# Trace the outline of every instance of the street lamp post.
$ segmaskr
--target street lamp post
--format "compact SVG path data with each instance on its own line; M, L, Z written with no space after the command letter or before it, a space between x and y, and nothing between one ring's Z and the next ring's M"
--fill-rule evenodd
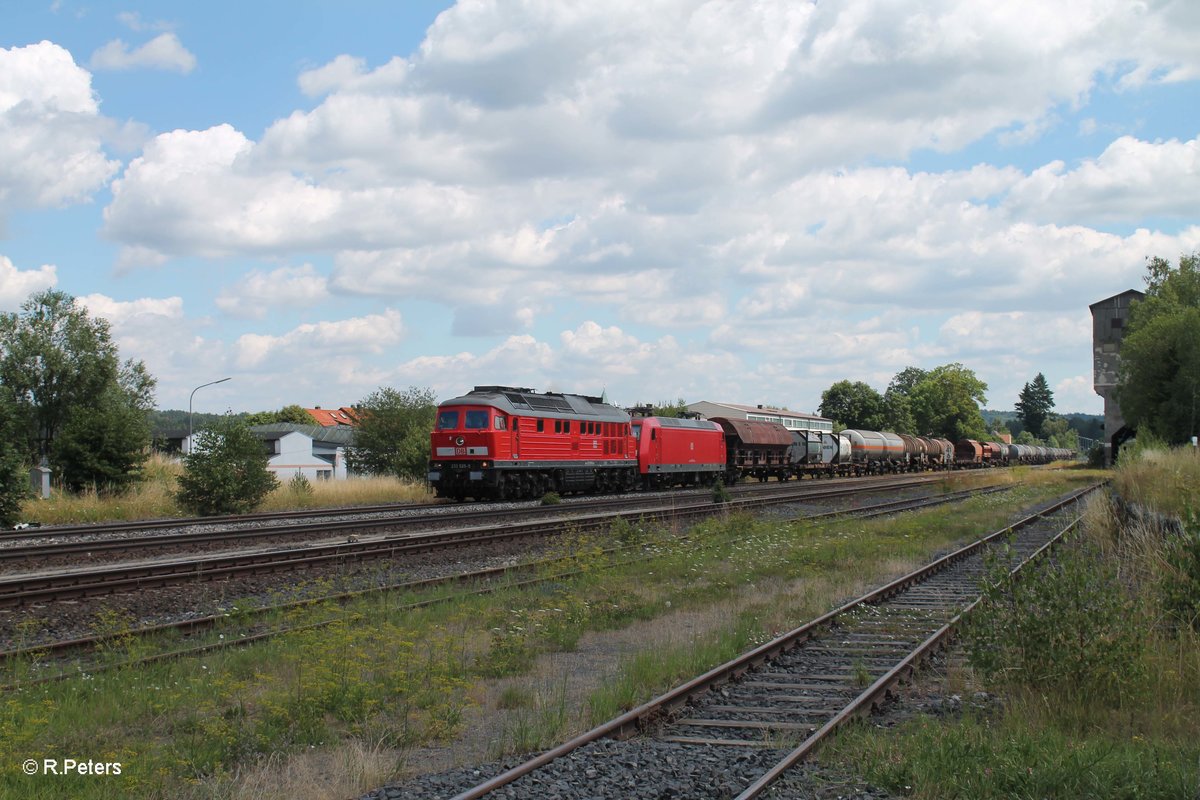
M195 393L200 389L209 386L225 382L231 379L229 376L221 379L203 384L193 389L189 397L189 427L187 452L190 454L192 450L192 403Z

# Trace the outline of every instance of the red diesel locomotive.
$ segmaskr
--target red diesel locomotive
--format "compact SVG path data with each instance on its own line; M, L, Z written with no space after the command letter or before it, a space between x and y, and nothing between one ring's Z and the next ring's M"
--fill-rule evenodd
M456 499L473 498L515 499L541 497L545 492L621 491L633 488L638 482L637 450L628 414L594 397L554 393L537 393L530 389L482 385L464 396L441 402L431 437L431 458L428 477L438 496Z

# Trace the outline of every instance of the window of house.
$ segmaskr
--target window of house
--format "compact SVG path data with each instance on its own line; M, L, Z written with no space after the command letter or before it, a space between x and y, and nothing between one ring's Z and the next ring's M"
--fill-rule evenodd
M331 480L333 475L333 470L316 470L316 478L319 480Z
M456 411L443 411L438 414L437 427L438 430L451 430L457 428L459 413Z
M487 429L489 413L485 410L467 410L465 416L465 423L464 427L469 430L474 430Z

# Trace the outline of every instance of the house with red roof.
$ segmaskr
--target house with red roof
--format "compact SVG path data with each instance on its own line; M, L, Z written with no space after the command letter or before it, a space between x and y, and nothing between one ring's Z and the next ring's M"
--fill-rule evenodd
M325 427L354 426L358 420L356 409L350 407L343 407L335 409L323 409L319 406L304 409L314 420L316 424Z

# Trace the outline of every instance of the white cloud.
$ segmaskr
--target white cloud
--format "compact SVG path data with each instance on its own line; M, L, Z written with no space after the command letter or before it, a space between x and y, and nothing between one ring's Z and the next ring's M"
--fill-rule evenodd
M1200 203L1200 136L1189 141L1145 142L1130 136L1122 136L1111 143L1098 158L1085 161L1075 169L1067 170L1061 161L1052 162L1037 170L1012 188L1008 202L1013 209L1039 218L1082 221L1136 221L1155 215L1192 220Z
M379 354L386 348L401 343L405 333L401 313L388 308L384 313L343 320L306 323L280 336L257 334L243 334L235 342L236 364L241 369L250 369L264 365L269 361L286 363L290 366L313 365L331 357L352 354ZM276 371L280 364L270 364Z
M35 270L19 270L8 257L0 255L0 311L15 311L32 293L53 288L57 282L57 268L53 265L43 265Z
M305 94L311 97L323 95L342 87L347 86L354 80L366 74L366 62L362 59L343 54L322 67L302 72L298 79L298 85Z
M167 32L160 34L139 47L132 48L122 40L116 39L108 42L93 53L89 63L92 68L98 70L124 70L146 68L173 71L188 74L196 67L196 58L181 42L174 33Z
M329 295L326 278L318 273L312 265L307 264L296 268L283 267L267 272L253 270L234 285L224 288L215 300L218 307L229 316L251 319L263 319L269 310L276 308L304 308L311 307L327 299Z
M393 301L428 300L448 307L452 335L510 337L492 351L409 361L403 374L355 357L338 361L342 376L420 374L432 381L489 382L467 371L510 369L534 383L575 379L573 359L595 370L579 381L622 380L635 365L659 373L654 357L685 358L702 346L714 362L803 397L840 370L883 382L900 367L952 361L957 346L978 354L1002 395L1035 355L1067 362L1066 348L1031 348L1028 360L999 347L1031 323L1077 344L1079 308L1137 283L1146 254L1186 252L1200 246L1200 227L1155 231L1162 218L1189 220L1197 206L1196 141L1145 141L1121 135L1092 159L1029 170L1004 165L928 173L886 164L926 151L954 152L972 143L1024 146L1059 128L1096 93L1188 79L1200 66L1193 35L1200 23L1188 4L1145 6L1101 0L1074 0L1068 5L930 3L917 8L867 0L838 3L504 3L464 0L439 16L417 52L374 68L348 53L298 75L298 86L317 104L275 121L257 141L229 125L159 134L113 184L104 233L120 243L125 268L181 257L333 260L329 279L280 271L251 273L216 300L228 315L254 316L272 301L298 306L333 293ZM278 336L249 334L236 345L238 363L264 370L321 338L313 328ZM550 345L534 337L538 320L566 306L595 319ZM670 386L697 386L696 378L667 371ZM1093 137L1111 128L1092 119L1078 129Z
M59 46L46 41L24 47L0 48L0 215L18 208L45 208L84 201L104 185L120 165L106 158L101 145L101 134L108 123L98 114L98 104L92 91L90 74L76 65L69 52Z
M139 13L135 12L121 12L117 14L117 19L124 25L131 30L139 32L146 31L169 31L173 27L170 23L162 21L154 21L148 22L142 19Z

